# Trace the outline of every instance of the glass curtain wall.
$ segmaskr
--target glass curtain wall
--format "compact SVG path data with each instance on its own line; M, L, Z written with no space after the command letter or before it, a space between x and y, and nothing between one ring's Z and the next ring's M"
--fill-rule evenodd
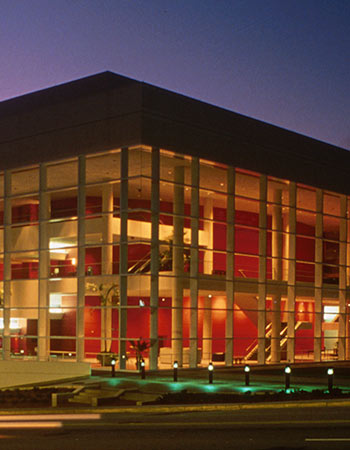
M1 303L0 323L3 358L74 359L109 365L111 357L118 357L120 369L138 370L142 359L149 368L170 368L174 361L185 367L209 364L228 365L245 362L316 361L350 358L348 293L350 281L349 201L346 196L164 150L138 146L5 172L0 175L0 258Z

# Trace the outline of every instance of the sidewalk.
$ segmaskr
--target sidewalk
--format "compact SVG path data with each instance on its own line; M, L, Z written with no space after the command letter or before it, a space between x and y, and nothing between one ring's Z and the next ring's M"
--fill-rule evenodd
M132 414L136 415L155 414L166 414L196 412L224 411L255 410L269 410L301 408L323 408L350 407L350 398L348 399L333 399L325 400L303 401L273 402L251 403L239 403L217 404L167 405L119 406L100 406L96 407L88 406L73 406L71 407L63 406L55 408L50 407L34 408L0 409L0 416L24 415L71 414L119 414L123 415Z

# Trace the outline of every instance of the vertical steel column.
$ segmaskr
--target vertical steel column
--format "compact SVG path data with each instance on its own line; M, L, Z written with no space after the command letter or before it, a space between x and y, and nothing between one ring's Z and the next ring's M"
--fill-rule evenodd
M108 184L103 186L102 191L102 257L102 262L101 273L104 275L110 275L114 272L112 271L113 255L113 184Z
M346 264L346 284L349 289L350 285L350 200L348 197L347 202L347 245Z
M50 199L47 189L47 171L46 164L40 164L39 171L39 296L38 329L38 354L37 356L39 361L44 361L48 359L50 352L50 331L49 308L50 304L49 281L49 267L50 263L49 240Z
M204 298L203 324L203 343L202 348L203 346L202 364L208 364L212 359L212 296L206 295Z
M338 356L339 360L346 360L346 326L347 320L346 313L347 309L346 292L346 276L347 242L347 199L345 195L341 195L340 198L340 213L339 236L339 318L338 341Z
M258 364L264 364L266 359L265 351L266 343L266 291L267 269L267 192L267 177L264 175L260 175L259 203L259 271L258 302Z
M191 233L190 268L190 345L189 364L191 368L197 367L198 363L198 301L199 253L199 224L200 204L199 193L200 171L199 157L193 157L191 163Z
M151 257L150 304L150 341L151 341L149 366L151 370L156 370L158 367L158 351L159 347L158 334L158 322L159 290L159 211L160 207L159 203L160 193L159 181L160 177L160 153L158 148L152 148L152 162L151 199Z
M127 326L127 305L128 263L128 155L129 149L125 146L121 151L121 177L120 200L120 259L119 264L120 290L119 313L119 369L126 369L126 348Z
M10 333L11 301L11 261L12 241L12 233L11 229L12 217L12 202L10 197L11 195L11 173L9 170L5 170L4 175L4 271L3 278L4 280L3 285L4 289L3 306L4 321L3 340L3 359L8 360L11 358L11 340Z
M322 294L323 280L323 270L322 266L323 262L323 191L320 189L316 189L316 213L315 236L315 315L314 338L314 361L321 361L322 333L322 300L323 292Z
M112 269L113 259L113 184L107 184L102 187L102 252L101 271L102 275L112 275L113 271ZM106 304L103 305L101 311L101 351L110 351L112 342L112 315L113 299L112 296L106 299ZM113 283L112 277L109 277L109 281L108 284Z
M76 325L76 357L78 362L84 361L84 319L85 297L85 246L86 224L85 213L86 215L86 161L85 156L81 155L78 159L78 231L77 229L78 237L78 250L77 273L77 302Z
M226 216L226 302L225 343L225 365L230 367L233 363L233 357L234 353L233 349L234 319L234 259L235 235L235 230L234 226L235 218L235 169L232 167L228 167L227 172L227 193Z
M172 304L172 349L173 361L178 361L179 366L182 367L183 355L182 349L183 327L183 284L184 262L183 234L184 232L184 166L176 166L174 172L174 189L173 210L174 214L173 219L173 273Z
M349 314L350 310L349 306L350 302L350 221L349 217L350 207L349 198L347 198L347 218L346 222L347 232L346 246L347 250L346 259L346 323L345 332L346 336L345 357L347 360L350 359L350 327Z
M282 229L283 231L282 214L282 190L277 188L274 192L272 212L272 279L275 280L279 283L278 289L280 292L280 284L282 280L282 260L283 240ZM271 346L271 362L274 363L280 362L281 353L280 344L281 320L281 294L279 293L273 296L272 301L272 313Z
M206 237L207 241L207 250L205 251L203 269L204 267L204 273L212 275L213 271L214 248L213 239L213 228L214 224L213 219L213 198L210 197L204 200L204 233Z
M290 182L289 189L289 230L287 240L288 238L288 282L287 293L288 297L287 304L287 358L288 362L294 362L295 358L295 310L296 288L296 213L296 205L297 191L295 182Z

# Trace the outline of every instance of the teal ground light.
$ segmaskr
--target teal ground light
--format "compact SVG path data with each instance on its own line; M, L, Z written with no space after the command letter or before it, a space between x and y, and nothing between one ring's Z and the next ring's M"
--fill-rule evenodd
M181 379L175 382L168 378L156 378L142 380L133 378L122 377L105 379L104 377L104 382L111 386L119 389L123 388L134 387L141 391L169 393L175 393L185 391L195 393L228 393L235 394L278 392L285 389L284 382L268 382L252 381L249 386L245 386L244 381L236 380L229 381L225 380L214 380L213 384L209 384L207 379ZM290 390L289 388L286 393L292 393L298 391L302 391L311 392L315 390L328 391L327 383L321 384L301 384L291 382ZM335 383L334 388L338 388L346 392L350 392L350 386L337 386Z

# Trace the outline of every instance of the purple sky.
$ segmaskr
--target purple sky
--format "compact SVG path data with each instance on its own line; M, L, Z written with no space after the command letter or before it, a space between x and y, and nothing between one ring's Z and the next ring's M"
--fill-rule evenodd
M350 0L23 0L0 0L0 100L5 99L103 71L108 70L156 85L350 149Z

